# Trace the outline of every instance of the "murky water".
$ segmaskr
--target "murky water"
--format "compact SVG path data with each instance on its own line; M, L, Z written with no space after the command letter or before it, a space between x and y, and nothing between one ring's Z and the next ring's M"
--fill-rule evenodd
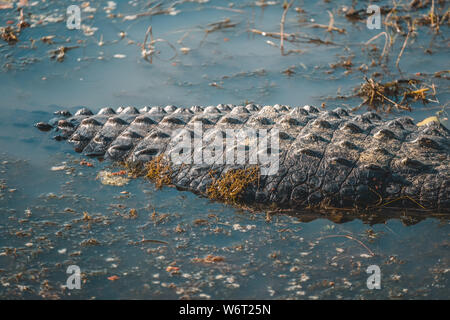
M368 30L364 21L350 21L343 14L353 1L318 2L295 1L286 16L285 33L296 33L299 42L285 41L285 51L302 50L284 56L280 55L279 39L248 31L279 32L282 4L265 1L267 5L251 1L178 1L171 10L166 9L175 3L139 1L118 2L116 8L106 1L84 2L79 1L31 2L24 10L25 18L32 26L21 30L17 44L0 43L0 298L5 299L28 298L160 298L215 298L304 299L449 298L449 221L444 218L421 219L399 218L372 225L358 219L339 224L307 211L300 216L274 215L268 219L265 213L249 213L169 188L158 190L148 181L137 179L122 187L104 186L96 178L98 172L112 165L91 159L93 167L79 165L83 158L64 143L59 143L32 127L33 123L50 119L53 111L64 108L73 111L83 105L97 111L100 107L163 105L172 104L182 106L253 102L262 104L315 105L355 107L361 98L333 99L326 98L352 94L352 89L363 83L365 75L381 81L418 78L437 90L426 106L418 101L412 104L413 112L396 111L388 116L407 114L420 121L441 111L441 122L446 123L445 109L450 95L446 76L436 77L434 73L449 69L448 22L442 23L438 35L428 26L419 26L408 42L397 70L395 63L405 38L399 34L389 53L388 68L370 64L383 49L384 37L374 40L378 50L364 44L383 30ZM67 30L64 14L68 4L80 4L83 29ZM150 25L155 39L159 39L151 63L142 58L140 46ZM381 269L381 290L369 290L366 286L368 265L378 265ZM82 274L81 289L65 289L69 265L79 265ZM0 9L0 26L15 25L19 16L15 9ZM347 33L329 32L323 28L312 28L313 24L329 25L328 10L333 13L335 27L345 29ZM50 59L50 52L61 46L78 47L67 51L62 62ZM427 14L431 6L409 11L399 6L398 15ZM150 11L164 10L162 14L136 18L132 15ZM444 2L436 1L436 12L445 13L448 8ZM55 35L51 43L43 42L40 38ZM332 66L351 57L351 64ZM214 29L220 20L230 27ZM380 6L392 7L391 1L379 1ZM356 3L356 9L365 9L366 3Z

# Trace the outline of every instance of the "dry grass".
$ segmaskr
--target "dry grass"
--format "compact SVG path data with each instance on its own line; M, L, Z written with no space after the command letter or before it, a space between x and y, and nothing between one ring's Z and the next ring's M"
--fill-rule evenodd
M435 96L436 94L434 85L429 86L423 85L419 88L417 86L421 81L412 79L408 80L398 80L385 83L377 82L371 78L365 78L366 82L359 87L357 95L365 100L355 109L359 109L363 105L367 105L371 109L379 111L380 110L390 112L393 106L398 110L406 110L411 111L411 103L414 102L421 101L422 103L435 102L434 100L430 99L430 95Z

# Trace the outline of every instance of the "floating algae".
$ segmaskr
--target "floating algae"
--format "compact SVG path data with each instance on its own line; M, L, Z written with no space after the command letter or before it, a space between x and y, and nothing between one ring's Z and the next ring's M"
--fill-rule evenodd
M100 171L97 176L97 179L100 179L100 182L105 185L122 186L128 184L129 180L130 179L119 175L114 175L114 173L107 171Z

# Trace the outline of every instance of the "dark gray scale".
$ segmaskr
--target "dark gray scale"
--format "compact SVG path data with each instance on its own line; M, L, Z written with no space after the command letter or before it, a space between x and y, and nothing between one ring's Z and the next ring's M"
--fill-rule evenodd
M113 142L118 135L127 128L128 125L133 121L137 114L129 114L125 113L125 114L118 115L110 117L105 123L103 127L99 130L95 136L87 145L84 149L83 153L88 156L103 156L111 142Z
M119 107L115 110L116 113L119 114L127 107L121 106Z
M134 121L112 142L105 155L105 158L117 161L124 160L137 144L139 141L149 134L152 130L158 126L158 122L157 122L150 117L144 114L145 115L140 115L134 119Z
M305 126L314 119L316 119L318 114L308 112L305 107L295 107L291 110L283 113L277 120L275 126L279 131L280 145L283 146L279 159L279 173L275 175L262 176L260 182L260 189L257 195L257 201L259 202L278 201L273 194L277 190L278 186L285 176L292 165L286 158L291 157L293 152L295 152L293 145L299 135L304 134ZM319 152L315 152L311 149L308 149L306 153L317 157L321 156ZM287 198L290 198L290 191L284 192L283 198L287 194ZM319 136L312 136L309 138L319 139ZM280 202L288 200L284 199Z
M272 106L278 111L282 113L284 112L288 112L292 110L291 109L289 106L285 105L274 104L276 105Z
M350 120L345 120L334 133L332 138L325 151L323 158L315 175L321 181L320 192L323 197L320 205L332 207L340 207L341 198L336 196L340 191L342 186L353 172L362 152L366 149L367 138L371 133L375 125L371 123L361 122L354 122Z
M440 124L433 122L423 126L419 127L407 137L391 164L392 175L401 176L404 181L401 192L397 195L400 197L409 197L414 199L426 206L431 203L437 203L442 180L449 176L449 170L450 160L448 156L450 149L449 139L439 135L427 135L434 130L444 133L445 131L440 128ZM425 183L420 183L418 179L424 176ZM403 202L412 200L406 199ZM435 179L436 175L440 178Z
M286 112L282 112L276 120L276 124L274 126L279 132L280 144L282 147L281 162L283 162L287 152L290 150L290 145L296 140L297 136L301 133L303 129L310 120L317 118L317 114L311 114L303 108L296 107Z
M217 122L215 128L216 129L215 133L222 132L226 133L226 130L232 130L235 132L239 132L239 130L243 129L245 124L247 126L248 121L253 113L243 106L235 106L228 112L223 114L223 115ZM229 146L232 148L234 146ZM226 161L226 159L223 160Z
M336 112L329 110L327 111L325 111L325 113L323 117L327 119L341 119L341 116Z
M214 128L223 115L222 111L221 111L216 107L212 106L208 106L200 113L196 113L190 120L186 125L185 128L189 133L192 137L192 141L191 156L190 160L193 162L197 160L199 154L202 155L202 148L198 147L199 141L198 139L204 138L204 136L200 137L194 135L194 130L196 125L199 130L201 126L202 135ZM184 183L183 177L191 170L191 166L181 165L175 165L173 172L173 179L174 183L181 187L188 187L188 184ZM180 151L176 147L176 142L177 142L184 137L180 136L177 140L170 145L168 149L170 154ZM193 150L197 150L197 153L194 158ZM186 152L186 149L181 152ZM198 149L194 149L195 146ZM203 144L203 141L200 143Z
M244 107L250 112L255 112L260 110L261 108L262 107L255 104L248 104Z
M250 164L248 160L249 159L257 160L257 163L253 163L253 165L258 164L261 170L263 168L270 169L270 159L276 156L279 160L294 140L294 136L288 134L285 127L280 129L277 123L284 115L288 114L289 110L288 108L277 108L274 106L265 106L257 112L251 115L244 128L251 128L255 130L255 137L252 142L248 137L243 137L242 139L238 139L238 144L235 149L245 150L245 157L246 163ZM264 129L267 134L267 145L265 150L260 149L264 146L261 145L263 132ZM272 148L271 143L276 138L278 142L278 150L276 150L275 145ZM278 129L278 135L274 129L274 128Z
M450 209L450 176L447 168L447 173L442 177L441 181L441 185L439 190L438 197L437 208L440 210L444 211L448 210L449 207ZM428 203L428 207L434 208L434 203ZM427 196L425 195L426 196L421 198L423 199ZM422 190L424 189L423 187Z
M152 106L148 111L148 113L153 114L167 114L167 113L164 109L163 107L159 106ZM172 112L174 111L170 111L170 113Z
M201 115L193 117L187 127L194 131L194 125L197 121L201 121L203 131L201 152L198 151L196 157L201 156L202 158L202 162L204 162L203 155L205 149L209 144L213 142L217 134L220 134L220 137L223 137L221 126L217 124L224 115L228 114L231 110L227 105L220 105L216 107L212 106L206 107ZM192 168L187 166L185 166L176 173L175 180L178 181L178 186L183 187L188 187L193 179L197 177L198 169L194 169L194 171L188 175ZM193 167L202 167L202 165L194 164ZM198 158L192 158L193 162ZM223 150L219 153L222 154ZM212 164L215 161L211 161Z
M127 107L122 108L122 110L116 112L119 114L124 115L136 115L140 114L138 109L136 108L131 106L129 106Z
M95 136L102 128L105 123L108 119L108 116L104 115L96 115L82 120L80 124L74 133L70 137L68 141L69 143L73 144L74 148L76 152L82 152L84 149Z
M439 174L425 173L417 177L417 180L412 180L413 182L409 188L404 188L403 192L421 204L424 208L432 208L436 207L441 210L448 210L449 206L449 202L450 186L448 182L450 180L450 176L447 169L447 173ZM417 189L411 189L417 186Z
M59 110L53 113L55 114L53 115L62 117L66 118L71 116L73 115L69 112L71 111L65 110Z
M277 123L279 128L287 130L292 133L295 137L306 124L312 119L317 118L318 114L313 113L309 113L305 108L301 107L296 107L291 109L292 110L282 114L282 116L278 118Z
M434 123L423 126L422 132L428 136L443 137L447 139L450 139L450 130L449 130L441 124L436 122L432 122Z
M82 108L78 110L74 115L75 116L91 116L93 115L92 111L86 108Z
M69 117L60 117L50 120L50 124L55 127L55 132L59 133L54 137L57 140L65 140L69 138L77 129L80 124L83 120L92 116L93 115L92 111L86 108L80 108L73 116Z
M179 109L176 106L172 105L166 105L168 106L164 107L164 111L168 114L170 114L176 111L177 110Z
M367 119L373 122L373 121L378 122L376 121L381 121L382 119L378 114L372 111L369 111L365 113L361 116L365 119Z
M159 123L164 117L168 115L168 114L164 109L164 108L157 106L152 106L145 115L148 116L155 121Z
M297 182L291 183L290 175L295 177L300 183L304 183L311 167L309 165L321 159L322 155L322 146L328 141L307 128L313 128L312 123L318 120L317 115L314 111L311 113L307 110L310 107L304 107L300 108L294 108L290 113L288 118L283 118L281 123L285 128L289 128L294 140L286 151L280 155L279 170L277 174L268 176L261 179L261 186L265 186L260 190L258 202L274 202L283 205L289 202L292 190ZM299 168L295 174L291 173L294 169L293 165L301 159L305 159L307 165Z
M309 105L305 105L303 108L310 113L318 114L320 113L319 109L313 106Z
M66 119L70 122L75 126L73 127L77 127L82 120L89 117L93 115L92 111L86 108L82 108L78 110L77 110L74 115Z
M264 191L264 185L277 181L286 170L284 164L284 160L288 151L303 127L307 123L304 113L297 114L295 111L286 106L274 105L276 106L265 106L257 113L252 116L247 122L248 125L257 129L266 129L268 132L266 150L261 143L261 137L262 131L258 136L258 147L255 154L251 152L248 156L257 159L261 175L258 186L258 190L255 190L255 200L264 203L269 193ZM278 146L272 145L273 139L277 139Z
M401 191L405 182L397 179L397 173L392 170L392 164L405 158L402 154L401 149L404 144L417 129L406 117L383 122L377 114L373 113L366 113L361 117L354 117L363 122L371 121L375 126L365 140L366 147L362 151L359 158L352 171L340 188L340 197L334 197L341 199L341 206L345 207L357 205L360 206L368 206L377 204L381 201L387 201L384 199L392 199L401 197Z
M350 111L345 108L339 107L333 110L333 112L337 114L341 117L350 117Z
M391 159L384 157L380 157L380 152L371 152L380 149L385 149L389 154L396 155L403 142L411 132L411 130L417 130L417 127L407 128L401 124L394 121L384 122L377 122L371 121L371 123L377 124L371 134L368 138L367 143L369 147L361 157L362 162L365 164L376 164L382 166L388 165Z
M72 117L72 115L69 111L65 110L60 110L55 112L54 113L55 117L51 119L47 122L39 122L35 124L36 128L42 131L49 131L53 129L58 126L58 122L61 120L66 120L66 122L68 118ZM63 140L63 136L62 135L59 140Z
M397 182L392 180L393 174L390 168L391 163L398 155L400 148L411 132L410 130L416 130L415 127L406 127L399 122L393 121L383 122L379 116L372 112L367 112L361 116L357 116L352 119L352 123L356 123L360 126L366 126L372 128L362 144L356 147L361 148L359 156L350 173L339 186L337 192L330 196L332 206L349 207L358 206L365 207L378 204L382 199L395 196L401 189ZM348 139L350 141L355 145L355 141Z
M198 144L193 146L198 148L194 150L198 153L191 158L193 163L192 165L186 166L178 167L178 171L174 175L174 179L176 185L183 188L190 188L192 180L199 179L200 173L202 177L208 173L203 170L212 171L215 161L214 155L222 156L223 152L223 148L222 143L224 141L225 133L218 129L211 126L211 129L205 131L203 136L201 152L199 152ZM208 161L205 155L206 152L205 149L211 147L212 143L217 136L218 134L222 139L217 141L220 141L218 150L211 150L211 154ZM197 161L197 157L201 157L201 161ZM217 168L219 168L224 165L217 165ZM216 154L213 152L215 151L218 153ZM197 180L197 184L199 183Z
M215 107L211 106L214 108L215 108L221 112L227 113L227 112L231 111L233 106L232 105L220 104Z
M194 115L194 114L191 110L183 108L178 108L172 113L168 115L161 120L156 128L157 132L163 132L170 136L172 139L179 136L179 132L184 129L187 124ZM158 148L162 154L169 146L169 141L162 145L159 145ZM174 141L171 142L174 143Z
M216 150L219 152L213 156L215 156L217 160L211 159L214 163L208 166L202 165L194 165L188 170L183 170L179 175L182 186L186 186L192 190L196 190L199 192L204 192L207 185L209 185L212 181L212 176L218 178L224 170L225 170L230 166L226 164L226 157L225 150ZM210 138L204 144L204 148L208 148L212 150L211 144L214 143L216 136L223 136L224 145L228 150L229 146L226 145L226 140L225 136L226 130L232 129L236 131L240 130L245 124L252 114L243 106L234 106L231 111L220 113L224 114L217 122L213 130L209 132ZM211 176L210 172L214 172L215 173ZM216 109L220 111L219 108Z
M107 115L111 116L116 114L116 112L111 108L109 107L105 107L101 109L100 110L97 114L100 115Z
M390 121L391 125L395 125L398 126L398 124L399 124L409 131L414 131L416 127L416 125L411 117L408 117L404 116L406 117L401 117Z
M191 110L183 108L179 108L172 113L167 115L160 122L160 126L168 126L170 130L175 129L182 127L187 124L194 115L194 114Z
M241 128L243 124L247 121L251 114L245 107L241 106L235 106L233 109L228 112L224 113L222 113L223 115L219 121L217 123L217 129L237 129Z
M288 171L277 185L268 186L276 189L271 198L272 202L280 202L284 204L292 202L296 205L301 204L305 205L316 206L322 201L324 196L321 191L321 187L325 178L322 170L327 148L333 140L334 134L339 131L341 124L345 121L337 114L329 112L320 112L316 119L311 119L299 135L288 153L284 164ZM307 165L298 165L303 162Z
M179 134L173 136L165 151L165 156L171 160L172 164L171 168L172 170L172 180L175 185L180 186L179 180L190 170L191 170L197 166L197 164L204 165L202 159L202 153L201 143L202 145L201 134L197 137L194 133L194 130L190 127L186 126Z
M139 108L139 112L142 114L147 113L151 110L151 107L147 106L142 107L140 110Z
M128 155L128 160L146 162L163 153L171 160L178 150L183 128L190 142L196 123L201 123L204 132L203 151L210 150L217 136L224 140L226 130L247 128L279 130L280 153L278 170L271 176L261 176L257 189L253 186L246 191L247 200L265 203L273 203L295 209L310 206L364 207L371 206L413 207L448 211L449 206L450 166L450 131L438 123L430 123L418 128L410 118L405 117L384 121L376 114L371 112L356 116L351 115L347 110L338 108L332 111L322 111L310 106L285 110L284 106L258 108L238 106L228 111L229 105L194 110L154 107L143 110L143 116L133 107L119 108L119 115L109 108L105 108L95 115L87 109L81 109L71 117L68 113L60 114L52 124L40 123L35 125L42 130L50 130L55 127L61 138L71 136L70 140L79 151L87 143L83 153L94 156L101 156L108 150L107 158L122 159ZM229 170L248 167L249 164L225 164L224 150L222 144L208 164L203 156L199 164L174 165L173 183L195 192L204 192L213 180ZM242 137L237 143L247 152L249 141ZM234 152L237 147L228 145L228 149Z
M203 144L208 142L206 138L209 132L213 131L217 122L221 117L221 113L207 113L201 112L194 115L182 130L179 135L173 137L165 152L166 156L172 159L178 156L178 163L174 163L172 168L173 176L173 181L179 181L191 169L185 164L199 164L203 162ZM182 146L183 138L186 142ZM186 146L185 146L188 142L190 143ZM179 183L178 186L182 186Z
M155 157L163 153L171 139L171 134L167 133L156 128L146 136L137 143L135 147L129 154L128 161L135 163L144 163L150 161Z
M204 110L204 108L200 106L193 106L190 108L188 109L193 112L195 114L202 113Z
M79 127L80 121L82 119L76 119L76 121L69 121L74 119L60 119L62 120L58 120L54 126L55 130L55 132L59 133L54 138L57 140L65 140L69 138L77 129ZM53 128L53 126L50 126L49 129Z
M229 112L230 110L223 111L217 107L213 106L209 106L205 108L203 112L205 115L214 114L221 114L221 115Z
M176 135L178 130L182 130L194 115L192 111L182 108L170 108L174 106L167 106L163 111L172 113L166 115L159 121L158 125L153 128L145 138L139 141L130 153L129 160L132 161L146 162L152 160L154 157L164 153L170 142L172 137ZM158 114L160 115L161 109L155 109L154 112L150 112L146 114L152 116Z
M106 107L101 109L97 114L86 118L82 120L80 124L76 129L71 135L68 142L73 144L76 152L82 152L84 149L100 130L108 119L110 117L117 113L111 108Z
M222 116L223 115L215 113L207 114L203 113L196 114L193 116L187 124L188 128L193 130L196 124L200 128L204 130L210 129L214 127L221 118Z

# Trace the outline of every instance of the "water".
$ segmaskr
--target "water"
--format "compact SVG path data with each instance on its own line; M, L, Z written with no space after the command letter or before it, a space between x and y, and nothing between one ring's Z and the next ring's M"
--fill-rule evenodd
M250 1L238 1L231 7L228 1L195 1L176 4L177 15L164 14L127 21L120 17L110 18L105 11L107 1L97 1L81 12L84 26L99 28L90 36L79 30L67 30L64 21L38 25L23 29L15 46L1 41L0 113L0 298L5 299L38 298L86 299L131 298L179 299L284 298L301 299L449 298L449 224L446 218L413 219L406 216L371 225L366 218L337 223L308 211L298 216L273 215L268 220L265 213L251 213L169 188L158 190L148 181L137 179L122 187L104 186L95 178L101 169L117 170L92 158L93 168L80 165L83 158L64 143L58 143L31 126L35 122L49 120L53 111L63 108L73 111L83 105L97 111L100 107L163 105L172 104L182 106L253 102L262 104L315 105L354 107L361 102L360 98L340 100L326 98L349 94L364 81L363 76L379 72L383 81L415 77L435 86L437 103L412 103L413 113L395 111L385 117L407 114L418 121L444 110L442 120L445 125L445 109L449 96L447 79L432 76L436 72L448 69L448 24L442 24L438 36L427 26L419 27L400 59L400 72L394 64L405 38L399 35L390 51L389 67L371 66L366 75L357 69L363 64L370 65L371 59L363 44L382 30L367 30L364 22L350 22L339 12L352 1L341 1L337 3L295 1L286 18L286 32L334 43L329 45L285 42L286 50L303 50L284 56L268 40L279 45L279 39L248 33L249 28L278 33L282 11L280 3L261 7ZM35 2L24 10L26 21L37 21L47 16L62 17L69 2ZM150 24L155 38L166 40L175 47L177 53L165 42L157 42L152 64L142 59L139 44ZM111 13L129 15L145 12L147 2L119 2ZM378 265L381 269L382 290L369 290L366 285L368 265ZM69 264L81 268L81 290L65 288ZM328 9L334 14L335 26L347 29L345 34L309 27L314 23L329 25ZM60 46L80 46L67 52L63 62L52 61L48 52ZM17 10L0 9L0 26L6 26L9 20L17 21ZM208 24L228 19L237 26L206 33ZM352 56L351 68L329 66ZM400 14L426 14L431 10L427 7L419 11L404 11ZM53 44L42 43L40 37L54 35ZM444 13L447 8L438 1L436 10ZM382 51L384 38L373 41ZM215 262L203 261L209 255L217 257ZM65 165L65 169L57 172L50 168ZM392 6L389 1L381 1L379 5ZM424 52L432 41L431 54ZM168 8L171 2L164 2L161 8Z

